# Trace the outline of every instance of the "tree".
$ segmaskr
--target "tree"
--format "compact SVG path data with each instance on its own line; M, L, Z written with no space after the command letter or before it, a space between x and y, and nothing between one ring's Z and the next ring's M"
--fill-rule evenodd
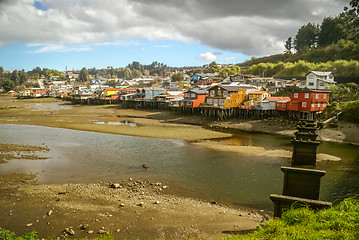
M291 54L292 44L292 39L293 38L289 37L286 42L285 45L286 52L285 50L285 52L289 54Z
M80 72L79 76L79 80L82 82L86 82L88 79L89 74L87 69L86 69L84 66Z
M219 72L219 68L216 62L214 61L210 63L209 66L210 72L215 73L215 72Z
M128 67L126 67L125 72L125 79L127 80L132 79L132 72L130 68Z
M324 47L334 43L337 43L339 39L343 38L344 34L338 18L327 17L326 19L325 17L321 25L319 34L318 35L318 44L320 47Z
M184 78L183 79L183 74L179 72L180 73L176 73L172 75L171 80L173 82L179 82L183 80Z
M11 80L7 78L3 79L2 78L1 84L2 88L7 92L14 89L15 85L14 81Z
M19 75L17 70L14 70L11 74L11 75L10 79L16 84L14 85L19 85L20 81Z
M295 48L297 51L301 51L303 50L307 47L310 49L315 46L316 46L319 30L318 26L314 24L308 23L307 25L303 25L298 31L296 36L295 37L294 42Z

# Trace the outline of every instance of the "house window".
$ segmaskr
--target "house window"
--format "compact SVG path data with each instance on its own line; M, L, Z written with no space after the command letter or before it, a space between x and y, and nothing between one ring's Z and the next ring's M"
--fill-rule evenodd
M306 82L305 81L301 81L301 85L304 85L302 86L306 85Z
M213 104L213 99L209 99L211 98L207 99L207 103L211 105Z
M307 103L306 102L302 102L302 106L304 109L307 105Z
M320 109L321 105L319 102L317 105Z
M326 107L326 103L323 103L322 106L325 107Z
M283 109L285 106L285 104L282 104Z
M327 99L327 94L323 94L323 99Z
M232 105L232 100L229 100L229 105Z
M314 77L313 73L312 75L311 73L309 76L308 74L308 79L313 79Z
M325 86L325 83L324 82L320 82L320 86Z
M210 96L214 97L215 95L215 90L211 90L210 92Z
M319 94L317 92L316 97L316 99L319 99Z
M312 107L314 108L315 107L315 103L312 103Z
M228 91L223 91L223 96L226 97L228 96Z
M305 98L309 98L309 93L305 93L305 97L304 95Z
M314 86L314 82L310 82L309 81L308 86Z
M189 98L190 96L190 94L189 93L185 93L185 98Z
M294 93L294 98L298 98L298 93Z
M195 92L194 94L193 92L191 95L191 98L195 98L196 96Z

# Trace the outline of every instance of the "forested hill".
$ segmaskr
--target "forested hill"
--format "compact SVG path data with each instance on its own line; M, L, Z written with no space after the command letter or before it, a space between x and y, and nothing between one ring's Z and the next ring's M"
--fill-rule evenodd
M324 18L320 25L309 23L301 27L294 38L289 37L285 44L286 53L258 58L253 57L252 59L240 64L238 64L245 73L266 76L275 76L285 78L300 77L312 70L323 71L332 71L340 82L355 82L359 83L359 0L351 0L348 7L344 8L343 12L337 16Z

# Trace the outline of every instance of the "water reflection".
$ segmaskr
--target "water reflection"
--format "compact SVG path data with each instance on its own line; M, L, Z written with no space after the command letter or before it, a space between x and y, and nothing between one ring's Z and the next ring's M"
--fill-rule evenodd
M38 173L39 181L45 183L115 181L129 177L149 177L154 176L186 186L198 195L216 200L240 204L263 209L272 209L273 205L269 198L270 193L282 193L283 175L280 166L290 166L290 162L287 158L268 156L259 156L230 152L217 151L178 140L155 139L100 133L34 126L4 124L0 126L0 143L10 143L34 145L41 145L45 143L51 150L48 154L49 159L39 161L17 160L11 160L0 166L0 174L15 172ZM318 148L319 152L340 156L343 160L339 162L325 162L317 164L316 168L328 171L322 179L321 200L332 201L351 194L359 193L359 178L358 163L359 149L353 146L330 143L324 143ZM268 149L280 149L291 150L290 138L273 136L266 134L244 134L235 136L231 139L224 139L220 140L228 143L242 145L262 146ZM143 169L142 164L146 164L151 167L147 170Z
M133 126L137 126L137 124L133 122L129 121L120 121L122 122L110 121L105 122L101 121L97 121L99 122L93 122L97 124L117 125L124 125Z

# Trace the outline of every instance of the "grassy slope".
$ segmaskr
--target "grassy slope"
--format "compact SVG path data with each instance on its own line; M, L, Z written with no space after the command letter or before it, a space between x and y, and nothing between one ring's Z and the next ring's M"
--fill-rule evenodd
M329 209L322 210L317 212L313 212L307 208L299 208L290 210L283 214L281 219L275 219L266 223L266 224L253 233L248 235L231 236L225 240L254 239L332 239L359 239L359 199L350 198Z

